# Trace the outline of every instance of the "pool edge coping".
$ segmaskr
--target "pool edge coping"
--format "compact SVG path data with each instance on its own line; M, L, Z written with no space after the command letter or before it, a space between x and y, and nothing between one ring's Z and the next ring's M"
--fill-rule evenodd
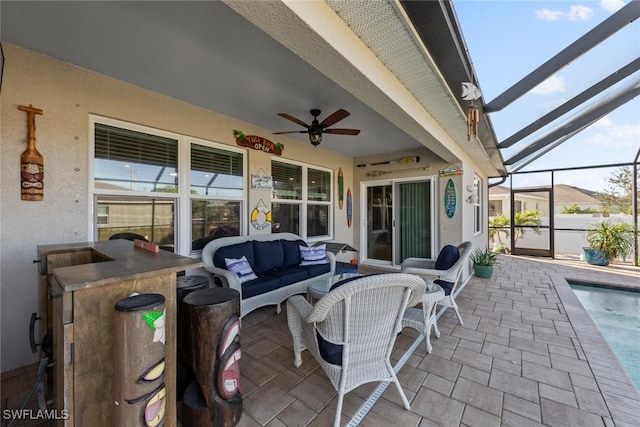
M589 282L590 278L558 273L550 273L549 275L568 318L576 334L577 339L588 363L606 405L615 424L622 423L629 426L633 422L640 422L636 414L632 414L621 410L620 400L625 401L632 405L623 404L624 407L630 406L634 408L640 408L640 392L631 379L604 337L573 291L567 280ZM615 364L615 368L621 373L618 378L612 379L610 373L601 368L604 361L609 364ZM611 384L604 384L603 379L620 384L619 390L625 394L619 394L613 391Z

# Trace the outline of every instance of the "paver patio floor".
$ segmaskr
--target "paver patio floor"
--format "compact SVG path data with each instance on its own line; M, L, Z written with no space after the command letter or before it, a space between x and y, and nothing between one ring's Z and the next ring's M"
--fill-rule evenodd
M465 324L459 324L453 310L446 311L438 321L441 338L432 337L433 351L428 355L422 342L397 374L411 404L410 412L404 409L394 386L389 386L361 422L361 426L541 426L640 426L640 395L564 279L615 284L640 288L640 269L618 267L594 268L584 263L569 263L501 255L492 279L471 278L456 299ZM327 426L332 424L337 394L309 352L303 352L303 365L295 369L285 310L277 316L273 307L264 307L243 318L241 367L244 411L239 426ZM341 424L345 426L378 385L367 383L346 395ZM399 360L419 335L406 327L396 342L395 360Z

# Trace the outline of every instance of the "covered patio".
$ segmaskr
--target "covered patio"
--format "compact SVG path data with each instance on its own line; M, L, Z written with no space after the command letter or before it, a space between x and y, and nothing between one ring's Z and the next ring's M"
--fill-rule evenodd
M429 356L421 342L397 374L411 404L411 411L404 411L395 387L389 387L361 420L361 425L444 426L536 426L599 425L640 426L637 412L640 402L640 394L565 280L611 283L640 290L637 268L624 266L594 267L584 263L501 255L492 279L470 278L456 299L465 323L459 324L451 309L439 318L440 339L432 339L433 351ZM286 311L277 316L272 306L249 313L243 320L241 367L244 411L238 426L328 426L334 418L336 392L313 358L305 351L301 368L294 368L291 338L287 326ZM32 384L35 369L26 368L2 375L3 407L17 407L24 394L15 392ZM357 413L375 389L376 383L357 388L346 396L342 417L343 426ZM419 337L414 331L405 328L397 341L394 362L400 360Z

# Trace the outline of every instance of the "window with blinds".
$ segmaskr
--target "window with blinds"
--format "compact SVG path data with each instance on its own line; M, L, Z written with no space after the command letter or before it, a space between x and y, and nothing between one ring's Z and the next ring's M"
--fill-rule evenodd
M99 189L126 190L149 192L177 192L178 144L176 139L167 138L122 128L96 123L94 133L94 173L95 187Z
M220 237L244 234L246 195L244 150L192 138L177 134L129 124L110 119L91 119L94 139L94 239L106 240L114 234L122 232L139 234L168 250L177 250L184 255L200 250L209 241Z
M273 197L272 210L273 220L271 229L272 233L283 232L290 232L299 235L305 239L312 238L331 238L333 233L332 222L332 172L304 165L296 164L273 160L271 164L273 183Z
M238 197L242 195L243 183L243 154L208 146L191 143L191 194L225 196L233 196Z

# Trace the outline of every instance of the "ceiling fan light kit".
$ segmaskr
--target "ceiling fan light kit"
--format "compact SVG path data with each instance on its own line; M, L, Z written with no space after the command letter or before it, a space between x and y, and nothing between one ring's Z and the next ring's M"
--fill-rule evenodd
M322 135L326 133L348 135L358 135L361 131L357 129L331 129L329 127L350 115L350 113L344 109L340 109L330 115L321 122L318 121L318 117L321 113L321 110L317 109L313 109L309 112L314 118L310 126L301 120L294 117L286 113L278 113L278 115L297 124L306 128L306 130L294 131L274 132L274 134L303 133L308 133L310 143L315 146L319 145L322 140Z

